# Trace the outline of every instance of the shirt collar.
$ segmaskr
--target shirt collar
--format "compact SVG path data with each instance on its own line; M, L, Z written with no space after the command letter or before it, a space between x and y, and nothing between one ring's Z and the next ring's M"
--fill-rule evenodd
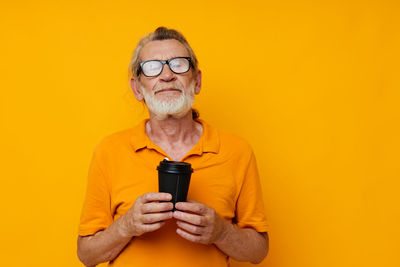
M211 126L201 119L196 120L201 123L203 127L202 135L199 141L192 149L189 153L192 154L196 154L200 155L207 152L215 153L219 153L220 144L220 140L218 130ZM133 148L136 152L141 149L145 148L152 149L159 151L161 150L157 145L153 143L147 135L145 129L148 119L144 119L143 121L133 128L133 133L130 141Z

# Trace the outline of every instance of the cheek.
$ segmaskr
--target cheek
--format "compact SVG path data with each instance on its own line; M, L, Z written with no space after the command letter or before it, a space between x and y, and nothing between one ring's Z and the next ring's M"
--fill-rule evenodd
M141 83L142 87L148 91L152 91L154 89L156 82L157 81L149 80L143 80Z
M187 76L189 77L184 77L184 78L179 80L180 83L186 88L187 88L191 85L193 78L192 76Z

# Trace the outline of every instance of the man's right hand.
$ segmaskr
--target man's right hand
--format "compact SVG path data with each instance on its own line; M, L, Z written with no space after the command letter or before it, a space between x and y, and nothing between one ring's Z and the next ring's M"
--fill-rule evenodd
M145 233L154 231L162 227L165 223L164 221L172 218L173 214L172 210L174 205L170 202L159 202L162 201L170 201L172 198L171 194L167 193L150 192L142 195L138 197L133 205L127 213L121 217L121 226L120 231L121 235L128 237L139 236Z

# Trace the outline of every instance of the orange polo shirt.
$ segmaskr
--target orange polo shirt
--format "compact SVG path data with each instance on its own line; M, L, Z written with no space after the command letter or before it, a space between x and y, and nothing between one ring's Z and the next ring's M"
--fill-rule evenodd
M259 232L268 232L268 227L263 206L262 195L255 157L249 145L240 138L224 131L215 129L202 120L197 120L203 125L203 132L199 141L182 160L191 164L194 171L192 175L188 194L188 198L201 202L213 208L222 217L228 221L237 224L240 228L250 227ZM168 155L148 138L145 131L146 119L134 128L115 133L103 139L96 148L92 160L88 177L88 185L79 228L79 235L84 236L91 235L110 226L114 221L127 212L139 196L148 192L158 192L158 174L156 167ZM161 229L134 238L114 261L110 262L109 266L155 266L174 267L187 266L198 267L229 266L228 257L214 245L205 245L191 242L180 237L176 232L177 227L175 219L170 219Z

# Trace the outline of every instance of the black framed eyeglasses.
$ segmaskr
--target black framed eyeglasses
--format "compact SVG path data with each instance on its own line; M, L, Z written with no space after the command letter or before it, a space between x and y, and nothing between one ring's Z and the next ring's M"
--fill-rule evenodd
M160 75L163 70L165 64L168 64L170 70L176 74L182 74L188 72L190 68L191 64L191 58L189 57L176 57L168 60L148 60L140 63L140 69L144 76L149 77L154 77Z

